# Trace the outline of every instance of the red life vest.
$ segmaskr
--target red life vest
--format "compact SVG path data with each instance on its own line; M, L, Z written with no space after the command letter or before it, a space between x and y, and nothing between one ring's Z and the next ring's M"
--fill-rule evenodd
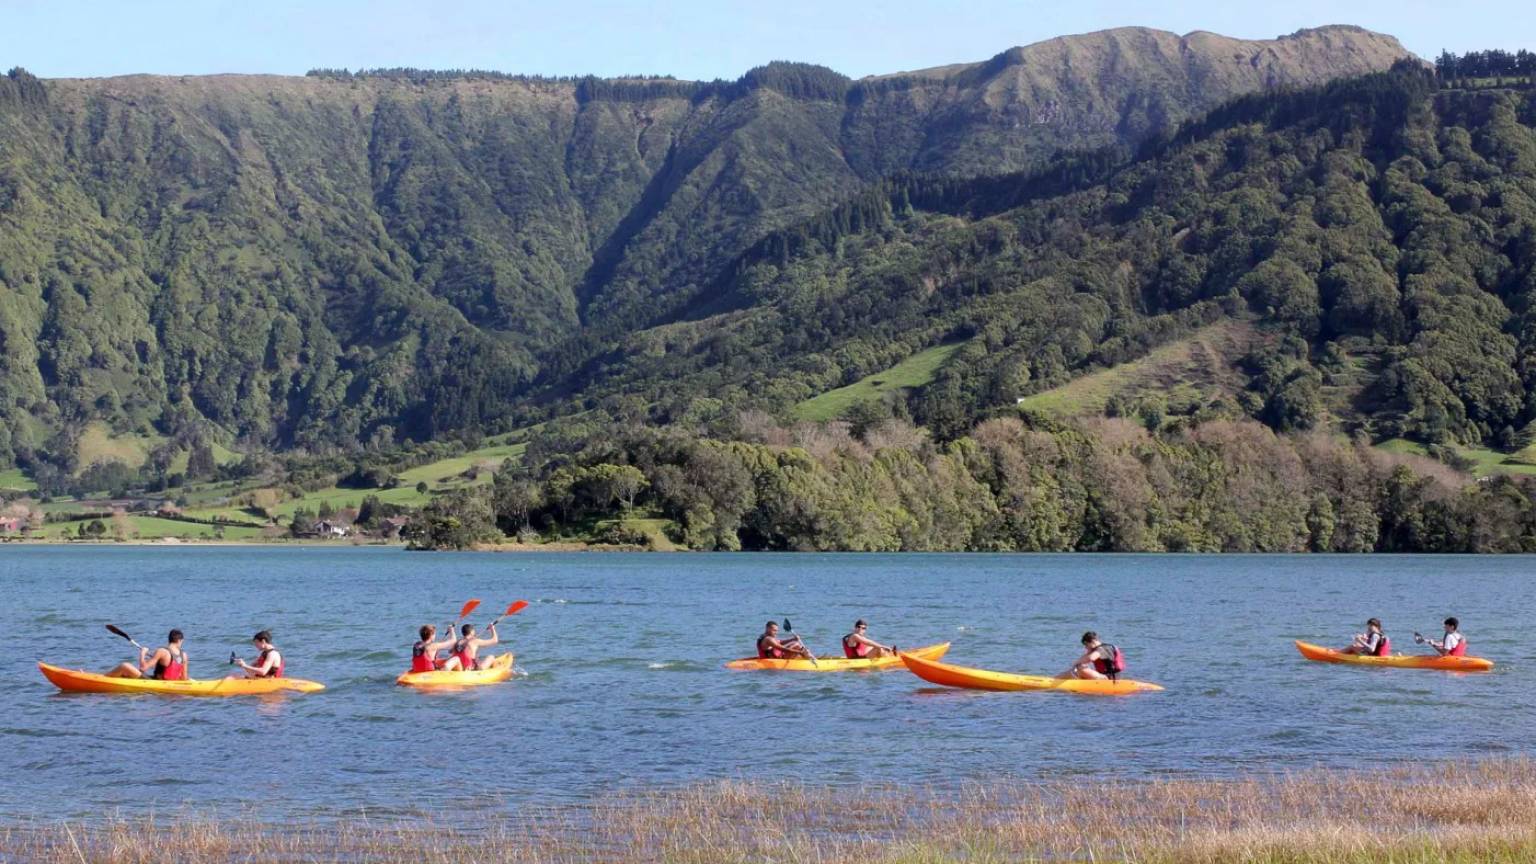
M1123 654L1117 646L1102 643L1099 647L1101 652L1108 650L1109 658L1102 657L1094 658L1093 665L1098 672L1113 680L1127 668L1125 659Z
M468 640L461 640L455 643L452 656L458 657L461 664L461 668L466 671L477 669L477 659L469 656L467 652L468 648Z
M867 658L871 650L869 646L863 643L857 642L850 644L851 634L843 638L843 648L848 659L860 659Z
M1382 634L1378 642L1378 644L1373 656L1389 656L1391 651L1391 643L1389 638Z
M783 659L786 653L780 648L766 646L766 636L762 636L757 641L758 659Z
M278 678L283 677L285 665L285 661L279 652L278 663L270 669L263 677ZM275 648L270 648L262 651L258 657L255 664L258 668L265 663L269 653L276 650Z
M187 676L184 656L178 652L172 652L167 648L171 660L167 663L157 663L152 678L159 680L185 680Z
M432 657L428 656L427 650L428 642L423 641L417 643L413 646L411 672L416 673L434 671L441 668L441 662Z
M1447 656L1454 656L1458 657L1465 656L1467 652L1467 641L1464 636L1454 648L1447 652Z

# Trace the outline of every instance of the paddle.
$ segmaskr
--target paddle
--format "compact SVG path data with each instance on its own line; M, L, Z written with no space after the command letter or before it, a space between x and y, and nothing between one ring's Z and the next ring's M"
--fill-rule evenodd
M794 640L806 649L806 657L811 661L814 666L819 668L819 662L813 653L806 647L804 642L798 634L794 634L790 620L786 617L783 621L783 626L785 633L793 636Z
M131 644L140 650L147 651L148 649L138 643L127 633L123 630L109 623L104 626L108 631L126 640Z
M522 600L511 603L502 615L497 617L489 626L493 628L503 619L517 614L529 605L528 601Z
M448 626L449 635L457 638L456 628L458 623L461 622L477 608L481 603L481 599L474 598L469 600L463 605L456 621Z

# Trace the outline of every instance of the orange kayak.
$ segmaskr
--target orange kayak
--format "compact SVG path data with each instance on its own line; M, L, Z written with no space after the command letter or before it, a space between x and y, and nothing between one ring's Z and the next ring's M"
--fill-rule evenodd
M292 678L225 678L201 680L168 680L119 678L81 670L72 670L40 662L38 666L43 675L62 691L75 692L125 694L130 693L153 693L167 695L218 697L271 694L288 692L309 693L325 689L323 685L316 682Z
M1119 695L1164 690L1160 685L1126 679L1114 681L1098 679L1068 679L1045 676L1006 673L958 666L903 653L901 659L908 669L921 678L932 683L959 688L998 691L1050 690L1095 695Z
M1426 669L1465 672L1483 672L1491 670L1494 665L1493 661L1484 658L1465 656L1459 657L1431 655L1400 655L1382 656L1356 655L1297 640L1295 645L1305 659L1320 662L1396 668Z
M492 684L507 681L512 677L514 656L510 651L490 659L485 667L477 670L434 671L414 673L410 672L403 673L396 680L397 685L433 689L459 688Z
M834 657L818 658L815 663L805 658L774 659L770 658L743 658L725 663L726 668L736 670L765 670L822 672L889 669L899 667L902 661L898 655L878 658L856 658ZM936 660L947 652L951 644L946 642L914 649L902 653Z

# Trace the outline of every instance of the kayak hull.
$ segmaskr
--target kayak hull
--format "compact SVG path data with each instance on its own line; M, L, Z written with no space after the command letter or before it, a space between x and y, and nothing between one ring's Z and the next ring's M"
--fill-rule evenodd
M396 685L428 689L449 689L488 685L507 681L512 677L514 655L509 652L493 657L488 668L466 671L438 671L414 673L408 672L401 675L396 679Z
M905 666L920 678L931 683L957 688L996 691L1020 691L1051 690L1092 695L1123 695L1164 690L1160 685L1126 679L1116 681L1080 679L1068 679L1045 676L1015 674L958 666L903 653L901 658Z
M1484 658L1465 656L1404 655L1378 656L1347 654L1341 651L1297 640L1294 644L1305 659L1318 662L1393 668L1425 669L1460 672L1486 672L1493 668L1494 662Z
M257 679L233 678L169 681L150 679L117 678L82 670L73 670L38 662L39 669L45 677L62 691L69 692L119 694L135 694L148 693L164 695L219 697L289 693L311 693L325 690L324 685L316 682L292 678L263 678Z
M822 672L845 671L869 671L898 668L902 665L900 655L870 659L835 657L819 658L815 663L803 658L774 659L770 658L744 658L727 662L724 667L734 670L760 670ZM943 656L951 645L946 642L914 649L903 653L935 660Z

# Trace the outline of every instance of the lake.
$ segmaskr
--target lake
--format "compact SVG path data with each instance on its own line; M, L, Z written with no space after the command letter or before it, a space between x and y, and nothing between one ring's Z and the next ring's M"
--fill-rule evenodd
M579 801L616 789L740 777L834 785L867 781L948 787L991 778L1213 776L1325 766L1369 767L1406 759L1469 758L1526 752L1536 728L1536 645L1523 630L1536 603L1536 558L1395 556L612 554L417 554L378 548L119 547L0 547L1 621L12 642L0 669L0 767L11 780L0 794L0 818L81 816L145 805L163 811L237 808L270 819L514 807ZM765 619L788 617L818 652L831 654L856 617L868 618L874 639L908 646L951 640L950 662L1054 675L1077 656L1081 631L1094 628L1127 653L1130 677L1162 683L1168 691L1118 699L1047 693L985 693L935 689L906 672L809 674L726 671L722 662L749 654ZM210 700L60 694L36 671L36 660L100 671L133 654L102 627L110 621L154 647L172 626L184 629L195 677L216 677L256 629L271 628L292 675L327 683L325 693L281 698ZM499 686L436 695L393 686L420 624L450 620L469 597L483 598L478 625L519 597L533 604L501 628L525 675ZM1500 664L1488 675L1350 668L1303 662L1291 639L1343 645L1371 614L1383 618L1398 651L1415 651L1410 632L1436 633L1445 615L1459 615L1473 651Z

